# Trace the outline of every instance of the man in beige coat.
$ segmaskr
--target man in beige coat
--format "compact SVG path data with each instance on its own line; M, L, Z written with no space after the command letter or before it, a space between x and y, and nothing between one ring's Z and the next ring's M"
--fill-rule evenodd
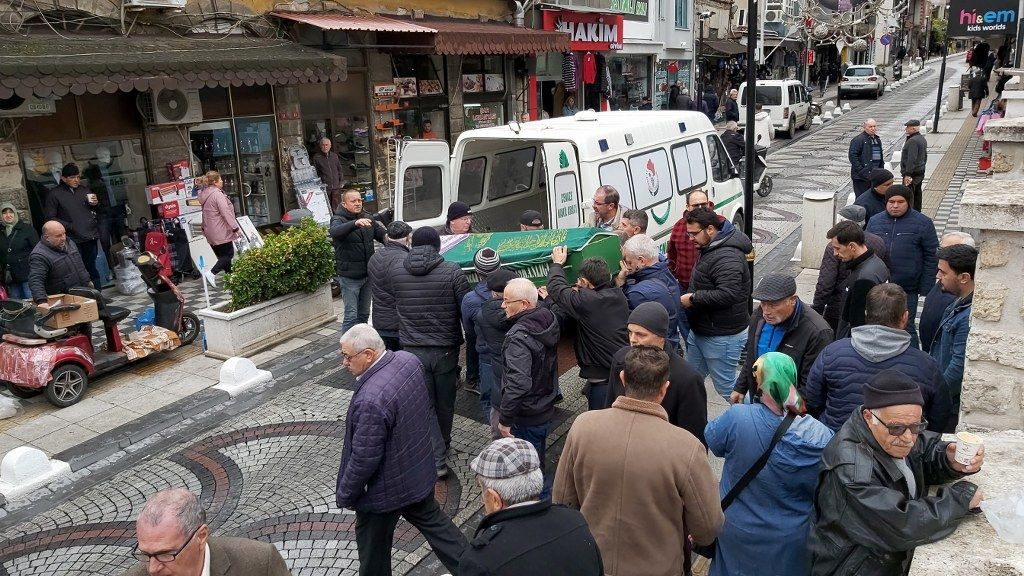
M581 510L597 541L607 573L612 576L678 576L684 573L684 543L689 535L697 544L710 544L716 537L724 521L719 498L718 484L712 472L703 446L690 432L672 425L660 403L669 386L669 361L666 352L652 347L636 347L627 352L622 378L626 394L617 398L610 409L586 412L577 417L568 434L554 480L553 502Z

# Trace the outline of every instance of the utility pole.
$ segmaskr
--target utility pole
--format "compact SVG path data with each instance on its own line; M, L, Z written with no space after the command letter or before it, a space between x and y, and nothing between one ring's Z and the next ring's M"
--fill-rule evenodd
M755 47L758 36L759 15L760 0L749 0L753 5L748 5L747 20L747 54L746 93L744 97L747 104L746 109L745 150L744 217L743 227L746 234L753 238L754 186L754 172L756 157L755 148L755 108L754 104L756 100ZM753 289L754 267L754 251L747 255L751 294ZM748 303L748 310L752 312L753 302L751 299Z

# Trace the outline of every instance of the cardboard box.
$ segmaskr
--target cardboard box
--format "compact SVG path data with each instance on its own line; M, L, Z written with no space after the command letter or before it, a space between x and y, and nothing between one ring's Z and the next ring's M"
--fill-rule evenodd
M51 307L61 304L77 304L80 306L77 310L59 313L53 317L47 322L46 326L52 328L66 328L77 324L96 321L99 320L98 306L95 300L78 296L62 294L48 296L48 302Z
M148 200L149 204L156 205L178 200L182 200L186 199L186 192L184 183L179 181L146 186Z
M188 160L180 160L173 162L168 162L166 166L169 180L178 180L192 177L190 164Z

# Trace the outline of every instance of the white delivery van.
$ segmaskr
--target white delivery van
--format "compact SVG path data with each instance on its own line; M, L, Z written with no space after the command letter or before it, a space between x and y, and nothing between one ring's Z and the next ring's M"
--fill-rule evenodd
M811 109L812 97L801 82L794 79L788 80L757 80L755 91L755 103L761 103L764 110L769 111L774 129L790 138L794 138L798 128L808 129L812 126L813 115ZM746 82L740 84L738 102L740 119L738 123L741 128L745 127L746 117Z
M604 112L583 111L572 116L463 131L450 154L447 142L436 140L403 140L398 142L394 194L395 217L415 227L444 224L448 204L457 200L467 203L474 213L473 230L478 232L519 230L519 216L528 208L542 213L546 228L572 228L585 226L596 188L609 184L619 191L623 206L645 210L649 218L648 234L660 244L666 243L672 228L686 209L685 194L698 188L706 191L717 210L742 228L743 208L742 184L715 129L703 113L684 111L626 111Z

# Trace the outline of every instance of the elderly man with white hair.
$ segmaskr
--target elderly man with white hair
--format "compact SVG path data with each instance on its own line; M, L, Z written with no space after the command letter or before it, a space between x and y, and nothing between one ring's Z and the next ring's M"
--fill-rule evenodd
M503 438L490 443L470 464L480 490L486 516L481 521L470 544L460 561L459 576L518 576L526 574L557 574L563 576L602 576L604 571L599 549L583 515L578 511L540 498L544 483L538 454L530 443L518 438Z
M421 532L443 565L452 573L457 570L459 558L466 546L466 539L439 506L434 497L435 474L429 425L435 416L430 404L422 365L416 356L404 351L388 352L381 336L366 323L355 325L341 336L340 345L343 365L355 376L357 383L345 417L346 431L336 490L337 507L355 510L355 538L358 552L360 576L390 576L392 548L395 528L399 518L404 518Z
M725 130L721 136L721 139L734 166L738 168L745 155L746 146L745 137L738 132L738 123L735 121L728 121L725 126Z
M158 492L149 497L136 522L137 543L132 553L140 562L125 573L125 576L249 576L253 575L278 576L291 576L284 560L273 544L242 538L210 536L205 512L194 493L184 488L173 488Z
M677 316L679 309L680 292L678 282L669 268L668 261L660 258L660 250L653 240L645 234L637 234L625 242L622 247L622 260L615 284L623 288L631 311L644 302L656 302L664 306L669 315L669 329L667 338L673 348L679 346L679 332L677 322Z
M547 307L537 307L538 291L532 282L524 278L516 278L509 281L504 290L502 305L507 317L513 324L506 336L501 351L503 374L496 399L492 390L492 405L498 409L498 429L502 436L520 438L531 443L539 454L541 470L545 469L546 441L558 394L557 349L560 333L558 320ZM547 482L543 493L545 497L551 492Z

